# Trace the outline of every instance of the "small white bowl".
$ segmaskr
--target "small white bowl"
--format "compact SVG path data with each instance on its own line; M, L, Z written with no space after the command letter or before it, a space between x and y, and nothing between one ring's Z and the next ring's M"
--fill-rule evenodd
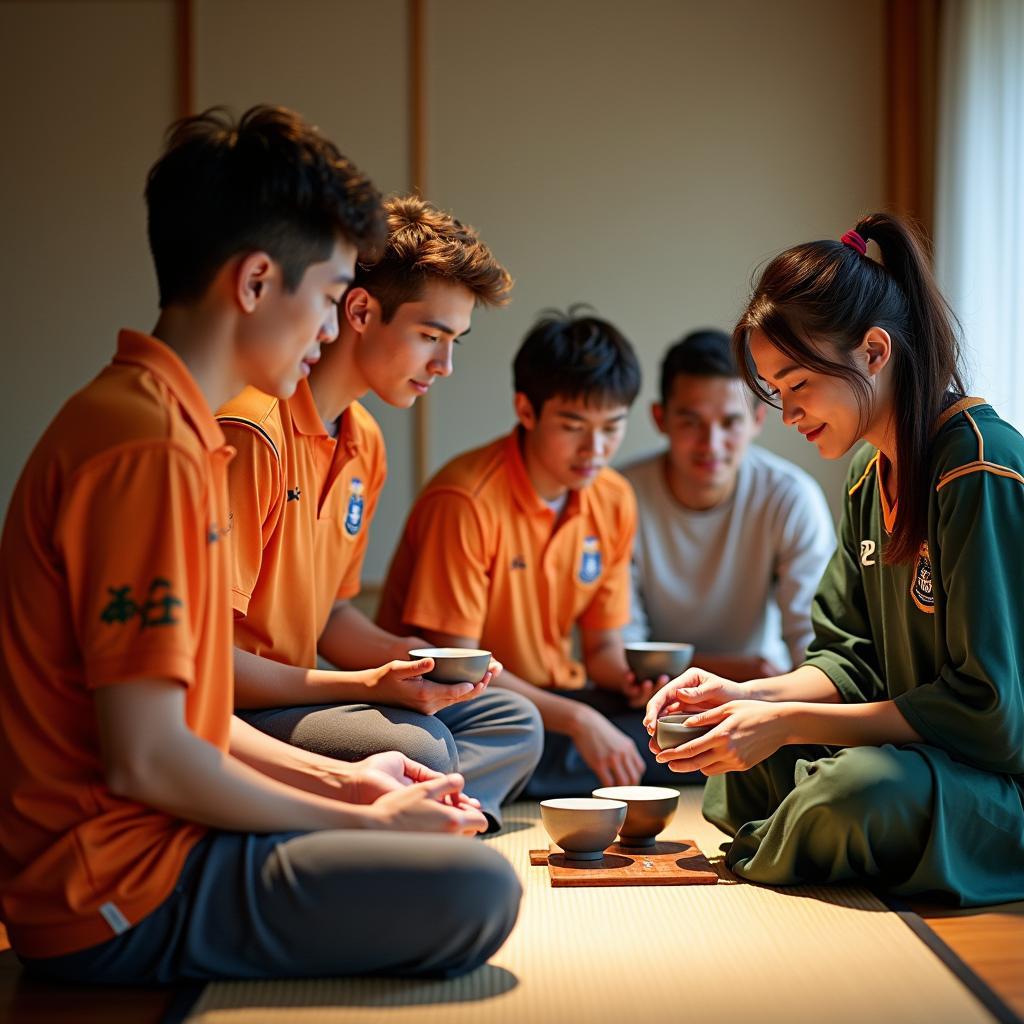
M685 725L686 721L700 712L695 712L689 713L677 713L664 716L657 721L655 736L657 746L662 750L676 748L710 731L715 726L700 726L691 728Z
M427 648L408 651L410 659L414 660L427 657L433 658L435 664L432 670L423 677L435 682L452 684L463 683L477 683L482 679L486 672L491 659L491 652L477 649L453 648Z
M672 788L653 786L615 786L595 789L592 794L595 798L626 802L627 808L626 817L618 833L623 846L638 848L653 846L659 833L665 829L675 812L679 802L679 793Z
M566 858L572 860L600 860L608 846L612 844L626 816L627 806L625 802L605 799L581 798L557 798L540 801L542 822L551 839L562 849Z
M679 677L689 666L695 653L693 644L648 641L628 643L624 645L626 660L638 681L650 680L655 681L662 675L667 675L671 678Z

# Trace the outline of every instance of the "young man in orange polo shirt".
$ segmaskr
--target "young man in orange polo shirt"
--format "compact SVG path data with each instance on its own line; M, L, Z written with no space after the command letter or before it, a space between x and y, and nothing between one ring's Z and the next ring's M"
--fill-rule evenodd
M485 646L505 665L498 684L532 698L547 728L544 756L526 793L537 797L587 791L595 785L633 784L645 777L671 779L651 757L641 715L653 684L634 680L626 664L620 630L629 620L629 566L637 509L630 485L608 466L624 436L628 411L640 388L640 369L630 344L612 325L592 316L543 318L525 339L514 361L516 429L509 435L454 459L433 478L414 505L390 568L377 622L391 632L413 628L438 645ZM570 655L573 628L579 627L583 664Z
M229 449L211 410L247 383L283 397L292 393L305 361L337 333L337 308L352 277L357 249L377 240L380 197L338 151L292 112L256 107L236 124L215 111L178 123L147 182L149 233L159 282L161 313L151 335L123 330L113 362L63 407L31 455L11 499L0 548L0 907L14 949L31 972L48 977L111 984L165 983L188 978L258 977L374 971L459 971L476 965L503 940L514 920L520 890L508 865L492 851L452 834L483 829L484 817L462 796L459 776L439 776L395 752L348 765L284 745L233 717L230 522L226 484ZM381 914L396 926L375 932L362 924Z
M236 704L245 720L276 738L346 761L393 749L443 772L459 770L494 828L500 825L500 803L523 788L541 756L542 727L533 703L510 690L487 691L490 674L475 685L430 683L405 666L409 650L431 646L424 639L384 632L350 603L360 590L360 574L370 526L387 472L382 431L358 399L371 390L392 406L408 408L437 380L452 373L453 347L468 332L475 305L504 305L512 280L474 231L416 196L392 197L385 204L388 232L380 260L357 269L355 283L343 299L339 339L325 348L291 398L282 401L250 387L220 410L218 418L237 454L229 470L235 575ZM385 664L366 684L350 682L351 673L282 671L281 665L315 669L318 654L345 670Z

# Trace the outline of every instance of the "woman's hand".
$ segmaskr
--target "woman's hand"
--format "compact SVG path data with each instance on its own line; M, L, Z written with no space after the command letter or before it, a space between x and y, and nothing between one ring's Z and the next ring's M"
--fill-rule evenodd
M747 699L748 693L744 685L718 676L699 668L691 668L654 694L647 705L644 724L649 734L654 734L657 719L667 714L695 712L720 706L729 701Z
M699 771L708 776L734 771L744 771L766 759L791 740L789 734L789 704L747 700L733 700L720 706L691 716L687 724L692 727L711 726L711 731L678 747L659 750L655 740L651 740L651 749L660 763L667 763L672 771L682 773Z

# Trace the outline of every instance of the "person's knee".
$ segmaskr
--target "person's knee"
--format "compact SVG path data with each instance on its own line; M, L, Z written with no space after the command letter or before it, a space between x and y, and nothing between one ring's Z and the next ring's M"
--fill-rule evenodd
M467 862L462 869L461 888L466 907L489 904L491 911L503 911L514 920L517 914L522 892L522 887L518 877L508 860L498 852L485 845L471 844L467 850Z
M544 725L538 708L531 700L521 694L506 690L492 691L492 701L496 715L500 717L502 728L519 752L524 763L529 763L531 771L540 760L544 742Z
M399 709L377 708L355 712L339 707L312 710L298 717L290 735L290 741L307 750L346 761L355 761L379 753L396 750L418 763L443 774L458 770L458 756L454 740L449 729L434 717Z
M738 829L750 818L746 813L749 801L746 797L745 789L750 785L743 772L734 772L709 777L705 783L701 804L701 813L705 819L729 836L734 836Z
M521 743L525 760L529 761L532 770L539 761L542 754L544 742L544 723L538 708L530 699L518 694L509 694L516 698L517 710L517 724L522 738Z
M401 750L406 756L432 770L444 774L459 771L459 757L454 740L449 730L441 723L431 718L427 718L427 722L422 726L401 730L403 735L395 737L396 743L395 749Z
M912 753L894 748L865 746L846 748L834 757L819 762L814 778L807 780L818 793L817 803L834 828L846 826L857 831L869 828L873 820L892 821L894 815L903 818L916 816L918 808L930 803L931 776L923 759Z
M488 960L504 942L517 920L523 888L510 863L497 852L482 844L466 844L460 861L447 876L448 885L443 899L444 911L462 934L460 948L445 967L445 973L452 975L471 970Z

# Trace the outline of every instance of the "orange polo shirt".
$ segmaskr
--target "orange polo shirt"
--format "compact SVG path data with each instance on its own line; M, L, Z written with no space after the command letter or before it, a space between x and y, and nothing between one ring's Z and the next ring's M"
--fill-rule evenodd
M206 829L111 793L104 782L93 690L146 677L172 679L186 688L186 721L195 734L226 751L233 702L229 548L223 537L227 522L226 465L232 454L198 386L176 354L157 339L122 330L113 362L64 405L30 456L11 499L0 549L0 906L16 952L29 957L56 956L102 943L149 914L170 894L189 851Z
M635 498L629 483L612 469L603 469L590 486L572 493L556 529L555 514L535 491L522 460L518 428L512 434L453 459L429 482L412 509L391 565L377 619L381 627L395 633L426 629L475 638L513 673L540 687L579 688L586 682L583 666L571 657L572 626L595 630L619 628L629 620L629 564L637 517Z
M235 644L241 649L287 664L316 667L317 645L335 600L349 599L358 593L369 528L387 472L382 431L368 411L356 401L343 414L337 439L329 436L316 408L308 383L303 379L291 399L281 401L249 387L218 411L219 422L237 452L229 471L235 577L231 594L235 610Z

